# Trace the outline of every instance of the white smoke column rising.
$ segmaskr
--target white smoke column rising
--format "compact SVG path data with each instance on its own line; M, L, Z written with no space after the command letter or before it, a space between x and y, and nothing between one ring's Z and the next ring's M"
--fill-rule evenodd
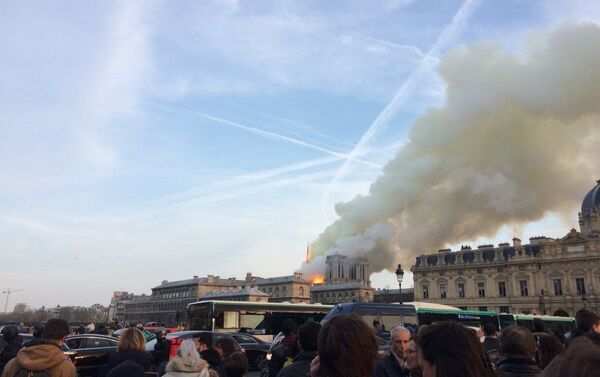
M414 122L409 135L409 141L385 167L366 195L335 206L338 217L311 245L314 256L334 253L368 256L372 271L395 268L396 263L411 265L415 257L446 245L483 236L493 236L504 225L516 225L539 220L549 211L572 215L586 192L600 176L600 26L588 23L565 23L553 30L534 34L522 54L516 55L489 43L460 48L443 58L438 71L447 84L445 104L439 108L432 108ZM300 271L309 268L305 263Z

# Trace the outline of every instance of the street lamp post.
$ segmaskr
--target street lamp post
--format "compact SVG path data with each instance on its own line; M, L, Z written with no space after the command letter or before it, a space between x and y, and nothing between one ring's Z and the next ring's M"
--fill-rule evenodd
M396 271L395 272L399 285L399 303L402 304L401 288L404 275L404 272L400 264L398 264L398 267Z

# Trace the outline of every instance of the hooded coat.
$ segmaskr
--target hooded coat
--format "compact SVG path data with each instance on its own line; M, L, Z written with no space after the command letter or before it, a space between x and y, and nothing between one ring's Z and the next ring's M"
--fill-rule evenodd
M55 344L45 343L39 343L21 349L18 353L16 357L11 360L6 364L1 377L11 377L15 375L19 369L24 368L31 371L40 371L48 369L51 377L76 377L76 369L72 362L64 353L62 349Z
M206 361L201 359L197 360L189 359L182 358L177 356L168 362L166 369L165 369L167 373L162 377L209 377L209 365Z

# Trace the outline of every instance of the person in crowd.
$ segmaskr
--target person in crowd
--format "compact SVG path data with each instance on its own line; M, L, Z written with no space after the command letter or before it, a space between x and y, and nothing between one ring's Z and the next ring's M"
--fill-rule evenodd
M19 334L19 328L14 325L7 325L2 328L1 334L3 335L3 339L5 343L3 348L0 351L0 374L7 363L16 356L19 350L21 349L23 341L22 337Z
M297 331L297 343L298 353L295 357L292 364L282 369L277 375L277 377L305 377L309 374L311 361L316 357L318 347L317 343L318 337L321 327L321 325L315 322L307 322L300 326Z
M418 359L418 349L416 341L414 336L412 336L410 342L409 340L408 346L406 352L406 363L409 370L409 377L422 377L422 371L419 364Z
M224 372L226 377L242 377L246 375L248 371L248 361L246 357L243 353L239 351L235 351L226 357L223 362L223 366Z
M170 344L168 340L166 339L164 331L160 331L156 333L156 342L152 353L154 360L155 366L155 370L161 375L163 374L169 358Z
M153 363L152 357L150 353L145 352L145 346L146 344L144 336L142 332L136 328L128 328L123 333L119 339L119 341L116 352L110 354L108 362L99 369L98 377L105 377L114 368L121 363L127 360L132 361L138 364L146 371L150 371Z
M108 373L107 377L145 377L145 371L143 367L139 364L133 361L129 360L125 360L125 361L121 363L116 366Z
M102 325L99 325L97 330L97 334L104 335L108 335L109 333L107 328L104 324L100 324Z
M78 328L75 331L76 334L86 334L87 330L86 331L86 326L82 324L80 324Z
M568 345L575 339L581 336L587 335L593 332L600 332L600 317L594 313L584 309L580 309L576 314L576 327L569 338L567 342Z
M423 377L495 377L494 371L485 357L482 345L475 332L455 322L445 321L419 329L417 340L419 363L423 370Z
M296 346L297 340L296 332L297 326L293 319L288 318L283 321L282 327L283 339L277 344L273 348L271 359L269 362L269 377L275 377L284 366L288 359L291 361L297 352Z
M560 343L564 346L566 345L566 338L565 334L566 332L562 324L558 324L552 331L552 333Z
M373 374L375 361L377 357L377 342L372 328L356 315L347 315L338 315L327 322L320 331L318 339L318 356L311 361L310 377L371 377Z
M570 344L565 353L557 356L548 364L541 375L541 377L596 377L600 375L600 346L595 345L585 337L580 337Z
M64 343L66 337L71 332L68 324L65 320L59 319L50 319L47 322L42 333L42 339L36 339L30 342L18 352L16 357L10 360L6 365L2 373L1 377L13 377L18 371L23 369L28 372L40 372L45 371L52 377L76 377L76 369L71 360L65 356L61 347Z
M201 358L196 348L196 345L193 340L185 339L181 344L177 351L176 356L169 361L166 367L166 374L163 376L170 377L208 377L210 376L208 363ZM217 375L215 371L213 375Z
M381 334L379 333L383 332L383 328L378 319L374 319L373 322L373 328L376 334Z
M236 351L235 343L234 343L233 339L224 337L219 339L218 339L215 345L215 349L218 353L221 359L222 360L223 360Z
M558 355L564 353L564 346L557 338L552 335L546 334L539 335L537 343L538 347L538 358L538 365L541 369L545 369L548 364Z
M411 336L410 331L402 326L396 326L390 330L390 341L391 347L388 355L384 358L378 361L373 376L376 377L389 377L404 376L408 377L409 373L409 369L405 360L406 354Z
M600 346L600 333L594 332L592 332L587 335L586 334L586 338L596 345Z
M536 317L533 318L534 333L547 333L546 326L545 322L540 318Z
M522 326L512 325L502 331L500 337L500 345L501 357L497 365L496 374L500 377L514 377L537 376L542 372L536 364L534 360L536 349L536 345L533 335L530 330Z
M493 363L495 361L493 357L499 353L500 347L499 341L497 335L497 329L495 324L491 322L485 322L483 328L484 340L482 344L485 352Z
M215 372L219 376L224 376L224 371L222 367L221 357L217 351L213 347L213 341L211 333L207 332L202 332L194 335L193 339L196 343L197 349L203 359L207 361L209 365L209 369Z

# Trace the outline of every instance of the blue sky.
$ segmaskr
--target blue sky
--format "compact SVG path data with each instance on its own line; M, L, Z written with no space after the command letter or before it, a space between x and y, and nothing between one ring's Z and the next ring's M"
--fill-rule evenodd
M364 192L405 141L413 121L428 108L444 103L444 85L435 68L444 54L460 46L488 40L510 51L519 51L531 33L571 20L600 21L600 6L594 1L326 1L273 1L251 2L230 0L193 2L144 1L92 2L0 2L0 288L25 289L11 298L11 305L23 301L36 306L107 303L114 289L147 293L163 279L174 280L209 274L243 277L247 271L263 277L291 274L302 262L307 244L336 218L334 204ZM519 230L522 238L542 233L559 237L577 224L575 207L566 224L554 215ZM396 286L395 278L387 272L372 276L375 287ZM512 239L514 229L507 226L491 241Z

